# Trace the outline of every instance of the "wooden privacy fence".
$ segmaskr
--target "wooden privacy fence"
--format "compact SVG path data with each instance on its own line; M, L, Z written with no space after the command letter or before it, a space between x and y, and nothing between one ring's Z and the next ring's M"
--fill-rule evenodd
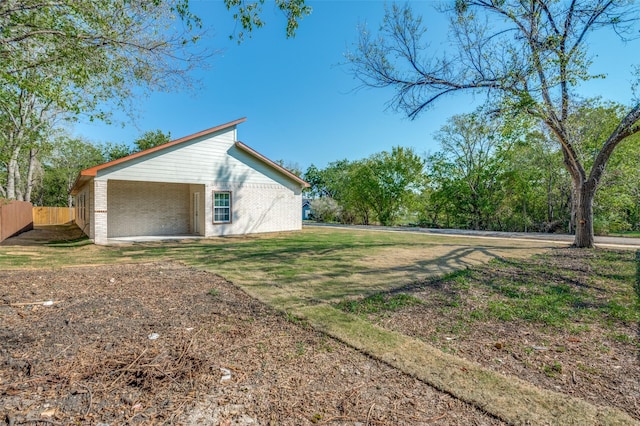
M9 201L5 199L0 199L0 241L22 232L33 229L32 203L21 201Z
M33 207L33 222L35 226L42 225L57 225L70 223L75 220L75 209L67 207Z

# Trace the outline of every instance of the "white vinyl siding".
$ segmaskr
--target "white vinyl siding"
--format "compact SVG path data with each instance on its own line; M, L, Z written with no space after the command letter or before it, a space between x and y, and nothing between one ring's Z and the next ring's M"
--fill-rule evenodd
M206 136L138 158L127 161L99 171L96 179L122 180L200 184L206 182L230 182L242 184L277 184L289 187L293 190L300 186L279 172L237 148L234 139L235 131L228 130L221 133Z
M216 185L208 188L207 225L205 236L239 235L257 233L297 230L302 229L302 220L300 212L301 198L301 190L293 191L286 187L279 185ZM214 217L215 207L212 192L231 192L231 223L214 223Z

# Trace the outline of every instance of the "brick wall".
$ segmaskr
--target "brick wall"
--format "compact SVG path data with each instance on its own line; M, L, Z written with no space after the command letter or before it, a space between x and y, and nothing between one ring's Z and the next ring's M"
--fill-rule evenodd
M94 181L90 204L95 219L90 223L91 236L96 244L106 244L108 238L129 236L166 235L179 235L192 233L192 199L194 191L204 191L201 201L204 212L204 236L235 235L298 230L302 229L301 208L301 192L276 184L212 185L197 185L124 181L110 180L107 187L107 181ZM213 224L213 191L232 191L232 222L227 224ZM110 207L107 213L107 199Z
M109 209L108 216L108 237L163 235L183 235L190 233L190 189L189 184L139 182L110 180L108 190Z
M107 244L108 233L107 235L108 228L107 225L107 181L94 180L93 203L93 211L94 219L91 223L91 227L94 238L94 242L97 244Z
M207 236L230 235L298 230L302 228L301 211L301 193L279 185L255 184L235 185L214 185L207 188L206 199L206 206ZM213 191L232 191L232 224L213 224Z

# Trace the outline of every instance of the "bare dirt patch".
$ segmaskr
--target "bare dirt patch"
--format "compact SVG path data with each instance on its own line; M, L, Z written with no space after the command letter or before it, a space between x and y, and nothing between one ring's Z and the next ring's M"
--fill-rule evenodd
M405 293L423 300L423 304L408 306L394 312L388 311L366 315L369 320L388 329L421 339L442 350L475 362L503 374L516 376L536 386L582 398L596 405L617 407L640 421L640 326L636 320L616 313L616 287L621 281L633 291L634 253L626 252L623 258L633 266L624 270L608 269L607 265L597 261L599 255L594 251L559 249L542 258L534 258L518 263L502 262L498 268L495 264L475 266L471 273L420 282L405 289ZM559 320L560 325L542 323L536 319L506 318L500 319L484 313L501 306L504 296L517 299L528 292L558 290L558 297L583 296L574 300L570 311L557 310L549 321ZM494 315L509 317L508 307ZM536 311L543 315L544 306ZM512 283L531 283L519 286Z
M369 358L356 351L262 305L220 277L174 263L151 263L72 268L0 271L0 406L0 424L281 424L285 425L328 424L410 425L429 424L501 424L497 420L382 363Z
M53 225L37 226L31 230L20 234L16 236L0 242L0 245L15 246L23 246L40 245L54 241L67 241L79 239L84 235L80 229L74 224L68 225Z

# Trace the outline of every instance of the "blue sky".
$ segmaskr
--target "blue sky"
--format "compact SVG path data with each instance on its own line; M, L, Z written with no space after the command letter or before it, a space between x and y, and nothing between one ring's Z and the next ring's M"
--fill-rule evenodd
M96 123L77 123L72 133L94 142L130 143L144 131L158 129L170 133L174 139L242 117L248 118L238 129L239 139L269 158L298 164L304 171L311 163L321 168L338 159L356 160L398 145L413 148L420 154L439 150L433 136L451 115L472 111L474 98L462 95L445 98L413 122L385 107L393 92L385 89L356 89L358 84L344 64L344 54L357 39L358 25L366 22L373 29L377 29L384 13L384 2L363 0L308 1L314 11L301 22L295 38L287 40L284 35L284 18L275 11L273 3L267 0L264 8L267 24L239 45L227 37L234 32L235 23L221 0L192 0L191 5L210 30L203 44L221 52L211 58L209 69L194 74L202 83L196 92L157 93L137 100L138 118L125 126ZM631 102L632 67L639 43L624 44L613 37L596 35L600 38L591 40L595 71L607 74L608 79L591 82L585 87L585 95L597 96L627 104ZM415 10L420 10L436 45L446 40L447 22L433 10L434 1L413 1Z

